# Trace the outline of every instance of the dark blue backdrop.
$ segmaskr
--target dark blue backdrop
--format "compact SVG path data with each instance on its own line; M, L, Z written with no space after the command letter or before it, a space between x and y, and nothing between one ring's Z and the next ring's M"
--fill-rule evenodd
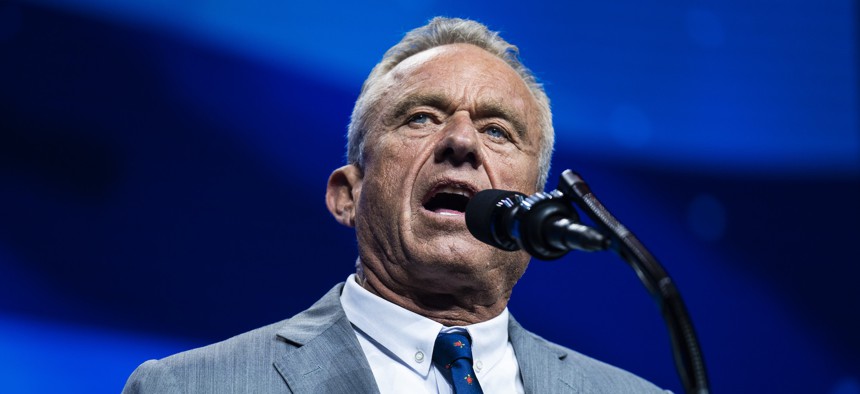
M609 208L656 254L679 284L698 329L715 392L860 393L860 262L852 250L860 240L860 135L858 125L858 6L852 1L706 2L521 3L463 4L451 1L397 2L365 4L214 1L190 2L111 0L0 1L0 392L117 392L137 363L212 342L293 315L351 273L356 252L353 231L335 224L324 207L323 195L328 172L342 164L345 126L362 80L384 51L406 31L439 14L479 19L521 47L523 60L543 79L553 103L558 139L550 188L561 169L580 171ZM515 290L509 309L525 326L557 342L631 371L681 393L661 316L631 270L612 255L574 254L552 263L534 262Z

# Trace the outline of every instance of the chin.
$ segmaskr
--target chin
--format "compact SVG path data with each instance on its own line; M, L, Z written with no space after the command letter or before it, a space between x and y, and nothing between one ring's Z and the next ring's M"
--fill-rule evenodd
M495 252L488 246L481 243L475 239L471 239L471 235L467 234L468 238L462 237L442 236L421 242L418 249L413 256L425 261L437 269L444 267L441 271L475 274L489 270L500 262Z

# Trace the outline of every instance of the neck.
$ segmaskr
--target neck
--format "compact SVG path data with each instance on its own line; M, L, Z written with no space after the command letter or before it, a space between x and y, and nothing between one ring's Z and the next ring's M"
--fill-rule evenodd
M501 314L507 304L510 294L510 289L505 290L499 287L485 287L440 285L434 281L422 280L408 281L396 281L386 272L380 272L360 261L357 265L356 279L359 285L378 296L394 304L446 326L464 326L489 320ZM411 286L417 282L421 286ZM406 286L399 283L410 284Z

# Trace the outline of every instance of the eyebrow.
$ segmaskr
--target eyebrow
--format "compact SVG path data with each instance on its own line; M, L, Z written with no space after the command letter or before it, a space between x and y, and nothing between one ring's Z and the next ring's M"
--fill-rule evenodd
M498 101L482 101L484 102L479 102L476 111L476 116L479 118L501 118L511 123L515 132L521 140L525 140L526 130L526 125L516 116L512 112L509 107Z
M436 93L421 93L408 96L394 107L392 114L394 118L400 118L404 116L413 108L420 106L427 106L438 109L446 112L452 105L451 101L445 95ZM515 132L520 139L525 139L526 131L526 126L509 108L501 102L493 100L494 101L482 101L478 103L476 110L475 116L479 118L501 118L511 123Z
M443 111L451 107L451 102L444 95L433 93L424 94L422 93L408 96L394 107L392 113L394 118L400 118L402 117L413 108L420 106L429 106Z

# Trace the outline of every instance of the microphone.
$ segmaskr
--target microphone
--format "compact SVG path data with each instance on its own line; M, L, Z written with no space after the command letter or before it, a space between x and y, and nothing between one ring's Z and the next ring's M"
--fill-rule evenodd
M566 201L560 191L540 192L529 197L517 192L493 189L488 189L477 193L467 204L465 218L467 227L475 238L492 246L508 251L523 249L531 255L542 260L550 260L559 258L571 250L595 251L608 249L610 240L597 231L579 223L579 216Z

